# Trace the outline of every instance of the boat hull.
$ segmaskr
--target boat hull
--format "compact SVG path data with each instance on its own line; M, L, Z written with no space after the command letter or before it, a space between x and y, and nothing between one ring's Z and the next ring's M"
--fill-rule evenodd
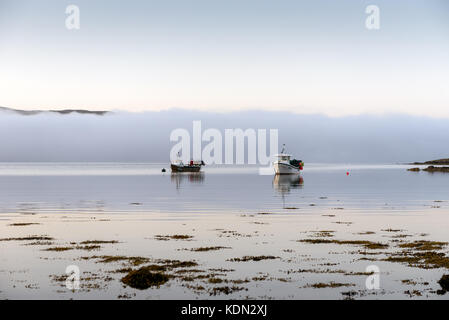
M275 172L276 175L285 175L300 174L300 170L299 167L296 167L286 163L276 161L276 162L273 163L273 165Z
M180 166L172 164L171 163L171 168L172 172L199 172L201 168L202 167L198 165L190 166Z

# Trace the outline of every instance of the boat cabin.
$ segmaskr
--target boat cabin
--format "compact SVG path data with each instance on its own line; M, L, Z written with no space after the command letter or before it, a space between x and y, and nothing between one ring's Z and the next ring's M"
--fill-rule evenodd
M278 161L290 161L291 157L291 155L287 154L277 154L273 156L277 157Z

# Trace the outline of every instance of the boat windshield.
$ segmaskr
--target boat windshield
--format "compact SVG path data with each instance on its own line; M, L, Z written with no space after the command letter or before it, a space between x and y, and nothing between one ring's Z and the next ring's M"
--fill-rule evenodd
M290 160L290 156L288 155L280 155L278 156L279 160L284 161L288 161Z

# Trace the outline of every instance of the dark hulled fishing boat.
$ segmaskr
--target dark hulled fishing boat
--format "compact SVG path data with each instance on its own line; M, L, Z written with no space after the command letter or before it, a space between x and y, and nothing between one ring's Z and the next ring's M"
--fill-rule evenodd
M171 168L172 172L198 172L202 169L200 168L206 164L202 161L196 161L190 160L189 164L185 164L180 160L175 161L177 162L171 163Z

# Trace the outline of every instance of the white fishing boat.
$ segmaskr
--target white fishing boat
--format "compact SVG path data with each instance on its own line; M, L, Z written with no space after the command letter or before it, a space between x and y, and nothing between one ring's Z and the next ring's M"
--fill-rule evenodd
M292 155L285 153L285 143L282 150L280 154L276 154L275 156L277 160L273 162L273 164L274 170L276 175L299 174L301 170L303 170L304 163L302 160L292 159Z

